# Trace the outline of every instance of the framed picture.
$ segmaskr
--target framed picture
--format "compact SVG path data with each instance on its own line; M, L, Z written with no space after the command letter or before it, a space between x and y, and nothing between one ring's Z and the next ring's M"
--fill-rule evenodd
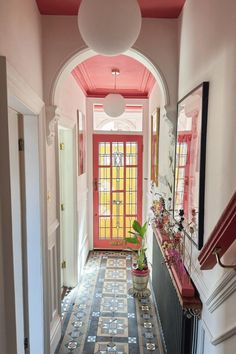
M178 103L177 131L176 138L175 165L174 198L174 217L179 216L179 210L184 209L184 225L188 236L199 250L203 247L204 225L204 201L205 179L205 166L206 144L207 122L208 102L209 82L204 82L194 89L182 99Z
M78 175L85 173L85 128L84 115L78 109L77 111L77 118L78 136Z
M159 137L160 117L160 108L157 108L153 113L151 116L151 181L155 183L158 187L158 180L159 174L158 176L159 168Z

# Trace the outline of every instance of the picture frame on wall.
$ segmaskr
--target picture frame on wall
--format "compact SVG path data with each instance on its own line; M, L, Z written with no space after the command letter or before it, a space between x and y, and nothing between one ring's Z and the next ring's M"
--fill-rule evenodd
M156 108L152 115L151 116L151 181L155 183L157 187L158 186L159 168L159 139L160 119L160 108Z
M84 116L81 111L77 110L77 120L78 138L78 176L83 175L81 174L85 173L85 125Z
M177 218L181 209L184 209L184 224L187 235L199 250L202 248L204 236L204 202L205 180L206 141L207 127L208 102L209 86L209 82L203 82L180 100L177 105L177 125L176 140L175 163L174 196L174 205L173 209L174 217Z

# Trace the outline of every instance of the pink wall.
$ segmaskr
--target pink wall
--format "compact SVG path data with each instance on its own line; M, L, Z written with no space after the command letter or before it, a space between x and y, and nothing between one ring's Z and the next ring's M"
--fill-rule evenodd
M35 92L42 98L42 62L41 39L41 18L35 1L29 0L10 0L8 1L1 1L0 10L0 55L6 56L8 61Z

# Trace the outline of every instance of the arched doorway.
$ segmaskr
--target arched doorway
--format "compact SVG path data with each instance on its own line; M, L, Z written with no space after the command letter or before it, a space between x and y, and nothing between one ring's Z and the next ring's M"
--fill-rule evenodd
M50 98L50 105L55 109L60 106L60 98L64 83L71 72L76 66L88 59L97 55L91 49L86 49L77 53L66 62L61 68L52 86ZM88 145L87 159L89 164L88 169L89 172L86 178L80 178L81 183L88 183L88 185L84 184L80 185L81 190L83 194L83 198L86 198L89 209L87 216L88 221L88 233L90 236L90 249L93 248L93 242L91 236L93 233L93 223L91 219L93 200L93 174L92 159L93 161L92 150L93 130L90 122L89 132L87 137L88 141ZM169 105L169 93L165 79L160 70L143 54L134 49L130 49L125 55L143 64L152 74L158 84L164 107ZM145 158L142 167L144 171L148 171L148 161L149 143L147 138L149 131L149 124L148 120L149 114L149 108L147 102L144 105L144 116L145 116L143 129L144 141L144 147L143 147ZM146 201L145 200L148 188L148 173L142 177L144 177L143 186L143 195L146 195L143 199L144 210ZM80 249L78 247L79 242L75 243L76 251L74 254L75 259L86 259L86 255L80 253ZM58 269L56 271L59 277L59 270L61 266L61 260L59 256L60 252L58 252L57 261L57 265ZM59 242L60 236L54 239L55 243L55 248L60 250L60 242ZM88 100L87 109L91 111L93 104L92 100ZM58 281L56 285L59 294L60 292L60 281ZM78 267L73 267L77 269L78 275L83 264ZM102 100L101 98L97 100L98 104ZM57 191L59 196L59 186L57 186ZM86 197L84 194L88 190L88 194ZM74 194L78 194L76 190Z

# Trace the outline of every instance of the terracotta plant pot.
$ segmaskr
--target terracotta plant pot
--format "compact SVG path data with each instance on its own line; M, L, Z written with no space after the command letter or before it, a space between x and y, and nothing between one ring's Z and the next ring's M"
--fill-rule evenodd
M133 288L135 292L138 292L143 293L147 288L148 281L149 279L149 269L140 270L136 269L133 269L132 272L133 284Z
M133 297L144 298L149 297L151 293L150 291L147 287L149 278L149 269L140 270L136 269L132 269L133 288L129 289L128 293L131 295L135 296Z

